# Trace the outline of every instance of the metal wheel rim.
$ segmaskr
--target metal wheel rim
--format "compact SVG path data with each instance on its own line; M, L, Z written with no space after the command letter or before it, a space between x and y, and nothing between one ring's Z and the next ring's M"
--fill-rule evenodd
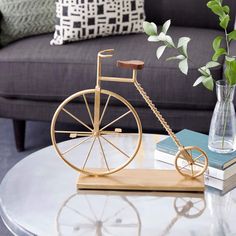
M185 161L185 159L181 157L182 153L182 150L179 150L176 155L175 161L175 165L176 169L181 175L190 177L195 178L200 176L203 175L206 170L208 166L208 159L206 154L203 150L198 147L194 146L187 146L189 147L184 147L184 150L188 151L191 150L191 151L194 150L200 152L198 153L202 153L198 156L201 156L203 158L204 158L202 169L195 174L194 175L190 174L186 173L183 173L179 167L178 162L178 160L179 158L183 160L184 159ZM194 163L193 166L198 164ZM199 157L197 157L197 158L201 158ZM195 160L196 158L193 160ZM188 172L190 173L190 171Z
M118 171L126 167L134 158L137 154L139 150L141 144L142 138L142 128L140 119L137 113L133 107L129 102L119 95L113 92L106 90L101 90L101 94L111 95L112 96L120 101L130 109L136 122L138 130L138 135L139 135L136 147L134 152L127 162L123 165L119 167L115 168L110 171L100 172L92 171L88 171L81 169L76 166L72 164L67 160L63 156L58 148L55 136L55 127L58 116L64 106L74 99L84 94L88 94L95 93L95 89L90 89L88 90L84 90L76 93L70 96L61 103L54 114L51 124L51 137L52 143L57 153L62 160L68 165L72 168L79 172L84 174L98 176L102 176L109 175Z

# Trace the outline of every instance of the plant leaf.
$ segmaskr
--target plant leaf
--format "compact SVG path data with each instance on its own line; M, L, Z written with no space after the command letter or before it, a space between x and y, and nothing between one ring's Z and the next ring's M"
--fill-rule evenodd
M236 40L236 30L233 31L228 34L228 37L230 41L232 40Z
M223 11L227 14L229 14L230 10L230 9L228 5L224 5L226 6L223 6Z
M216 4L210 5L207 4L207 6L211 9L213 13L221 17L223 17L225 14L223 8L219 5Z
M215 6L219 6L219 3L215 1L210 1L207 3L207 7L211 9L211 8Z
M188 74L188 61L186 57L184 60L183 58L183 60L179 62L179 68L182 73L186 75Z
M149 42L159 42L160 40L159 41L158 36L151 35L153 36L149 36L148 39Z
M207 77L203 76L200 76L195 82L193 85L194 87L200 84L201 82L202 84L202 81Z
M144 31L148 36L157 35L157 25L156 27L155 23L151 22L153 23L150 23L146 21L143 22L143 27Z
M166 61L175 60L182 60L186 58L186 57L182 55L177 55L179 56L170 57L166 59Z
M213 44L213 49L216 51L219 49L223 38L223 36L218 36L214 39Z
M158 34L157 25L153 22L151 22L151 24L156 35Z
M164 52L167 46L165 45L163 46L161 46L157 49L156 54L157 58L160 59L160 58Z
M212 58L213 61L217 61L220 56L226 54L226 50L224 48L220 48L217 50L216 51Z
M197 70L200 72L200 73L206 77L209 77L211 74L209 69L205 66L201 67Z
M159 41L166 41L166 36L162 31L158 36Z
M165 35L166 34L170 26L171 22L171 20L167 20L163 25L162 27L162 31Z
M167 43L168 44L173 47L175 47L174 43L172 39L169 35L166 35L166 39L165 39Z
M221 5L223 0L212 0L214 1Z
M202 83L208 90L213 91L214 85L214 81L212 77L213 76L208 76L210 77L205 77L203 81L202 82Z
M236 60L232 61L227 61L226 59L226 64L225 75L227 80L230 85L232 85L236 84Z
M232 85L236 84L236 60L234 61L232 61L231 64L231 71L232 75L231 84Z
M206 64L206 68L212 68L216 67L220 65L220 63L215 61L211 61Z
M177 47L179 48L180 47L187 45L191 39L188 37L183 37L179 38Z
M220 25L223 29L227 29L230 18L229 15L225 15L225 17L224 15L220 21Z
M191 39L188 37L181 37L178 42L177 48L178 46L178 48L182 47L183 54L187 57L187 51L188 43L189 43Z

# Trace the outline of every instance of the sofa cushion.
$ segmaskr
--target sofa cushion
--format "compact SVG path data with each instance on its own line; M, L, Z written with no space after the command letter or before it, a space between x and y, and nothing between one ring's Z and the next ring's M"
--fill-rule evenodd
M27 36L45 33L53 32L56 18L54 0L0 0L0 11L2 15L2 18L0 22L0 28L1 32L0 37L0 45L5 45L14 40Z
M55 27L54 39L51 42L52 45L61 45L69 42L98 37L99 36L104 36L122 34L127 34L137 32L143 32L144 10L144 0L120 0L112 1L114 0L92 1L72 1L66 2L63 0L56 0L56 13L58 21Z
M143 34L139 34L123 36L115 36L103 38L99 38L66 45L59 47L53 47L49 45L51 34L36 36L15 42L0 50L0 95L6 97L36 100L52 101L60 101L71 94L83 89L92 88L95 86L96 73L96 57L99 50L114 48L115 52L114 58L103 60L103 74L111 76L131 76L131 71L126 69L116 68L116 60L136 59L145 61L145 68L138 75L139 80L149 95L158 106L164 108L209 109L213 108L215 101L215 94L208 91L201 86L193 89L192 85L199 75L197 68L203 65L210 60L213 52L211 44L213 39L222 32L214 30L198 29L194 28L172 27L169 32L175 40L181 36L188 36L192 38L189 47L189 55L194 63L190 63L189 75L186 78L179 70L176 61L172 61L166 62L164 58L170 56L174 53L171 49L166 51L161 61L156 59L155 52L158 46L156 43L147 42L147 37ZM132 84L111 83L105 82L103 84L104 88L110 89L123 95L135 105L140 106L146 105ZM222 72L222 68L214 68L213 72L215 79L221 79Z

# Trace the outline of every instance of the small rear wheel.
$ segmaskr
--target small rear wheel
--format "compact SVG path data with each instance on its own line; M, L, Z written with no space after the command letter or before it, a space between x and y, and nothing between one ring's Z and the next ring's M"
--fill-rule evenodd
M187 146L189 147L184 147L180 149L176 155L175 164L176 169L181 175L194 178L203 175L206 170L208 166L208 159L206 153L201 149L195 146Z

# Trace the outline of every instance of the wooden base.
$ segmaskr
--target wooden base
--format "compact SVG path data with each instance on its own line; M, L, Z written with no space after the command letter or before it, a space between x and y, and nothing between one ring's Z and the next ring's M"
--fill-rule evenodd
M124 169L120 171L108 176L96 177L98 176L89 176L81 174L78 180L77 185L77 189L116 190L151 191L169 191L192 192L204 192L204 177L202 176L195 179L189 178L184 177L174 170L167 170L145 169Z

